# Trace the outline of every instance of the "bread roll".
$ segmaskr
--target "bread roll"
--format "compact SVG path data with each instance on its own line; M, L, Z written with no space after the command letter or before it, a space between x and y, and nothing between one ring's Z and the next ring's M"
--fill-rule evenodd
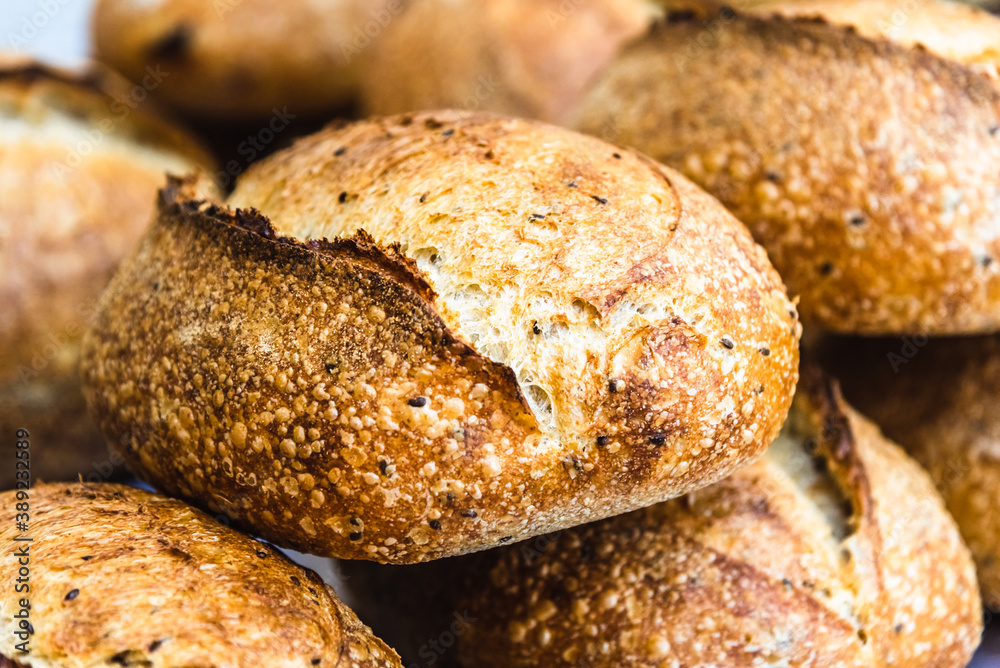
M839 2L788 3L797 12L857 19L857 28L813 18L750 17L727 10L703 15L690 11L674 14L647 37L634 43L611 65L583 103L577 127L635 147L680 170L715 195L746 224L765 247L793 293L801 296L802 321L843 333L983 333L1000 329L1000 241L995 232L1000 203L1000 94L997 71L1000 19L972 9L935 0L919 3L899 30L878 31L898 7L894 0L869 0L863 3Z
M825 363L843 382L845 393L862 411L880 425L886 434L904 446L930 473L975 557L984 600L993 609L1000 608L1000 521L996 513L1000 492L1000 339L993 337L931 340L908 337L904 339L838 340L825 342Z
M0 594L0 660L34 668L141 666L328 666L340 668L401 667L397 654L376 637L314 572L293 563L276 549L223 526L205 514L175 500L117 484L46 484L29 490L29 531L15 530L15 491L0 494L0 536L6 545L24 550L30 589L17 594L14 589L19 559L5 559L4 572L11 585ZM27 654L18 652L21 600L29 600ZM32 542L14 542L17 536L31 536Z
M409 0L190 0L160 0L140 3L133 0L97 0L93 21L93 36L97 57L137 82L146 76L148 68L170 73L155 90L156 97L191 114L219 118L258 119L270 116L276 107L294 115L319 114L345 108L353 102L358 90L360 66L383 30L395 20Z
M167 171L185 173L213 162L192 138L143 104L139 95L116 76L98 68L82 75L54 70L20 59L5 59L0 66L0 231L0 415L0 459L13 463L13 433L20 428L28 429L35 447L43 449L31 460L35 478L71 479L80 474L107 477L122 460L109 459L103 438L87 415L77 375L80 342L99 295L120 259L131 250L154 210L156 190ZM12 486L13 466L0 466L0 489Z
M711 483L758 456L777 433L796 385L799 323L776 273L740 223L686 179L638 155L553 126L486 115L439 112L370 120L318 133L252 167L237 184L227 208L191 199L190 187L174 182L162 194L159 219L103 297L83 362L89 404L112 443L128 442L127 466L159 488L230 515L270 540L318 554L392 562L414 562L478 550L641 507Z
M440 659L440 666L641 666L664 665L748 667L766 665L828 667L858 666L957 667L966 665L980 639L981 611L972 559L926 473L842 401L836 388L814 373L806 373L785 429L763 459L715 485L679 499L600 522L493 551L414 567L344 564L348 584L364 605L358 612L385 637L395 640L406 661ZM390 613L406 620L392 624Z
M642 34L663 11L647 0L478 0L421 0L410 3L404 12L389 25L373 49L362 76L362 101L367 113L382 114L449 107L492 111L555 122L566 120L593 79L627 41Z

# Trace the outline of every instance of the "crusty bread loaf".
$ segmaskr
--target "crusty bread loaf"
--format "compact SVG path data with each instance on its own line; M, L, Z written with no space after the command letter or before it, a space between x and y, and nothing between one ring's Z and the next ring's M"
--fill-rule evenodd
M32 460L34 476L50 479L74 479L78 474L108 476L120 460L110 461L101 435L88 417L77 376L80 342L99 295L119 260L132 249L154 210L156 190L168 170L183 173L213 164L211 158L185 133L140 102L121 79L98 67L83 75L54 70L20 59L10 59L0 66L0 240L0 432L0 459L13 462L13 434L18 427L28 429L36 446L46 449ZM8 488L13 480L13 466L0 467L0 488Z
M362 73L362 102L367 113L382 114L451 107L472 110L486 110L555 122L567 120L588 85L627 41L642 34L663 11L648 0L476 0L421 0L410 3L402 14L389 25L373 49Z
M1000 495L1000 339L993 337L927 340L921 338L857 340L837 339L822 342L824 361L828 369L842 380L846 396L928 470L976 559L984 601L993 609L1000 608L1000 519L996 516Z
M632 513L486 553L417 566L344 565L348 584L361 602L358 613L386 637L394 639L405 660L469 666L641 666L664 665L748 667L765 665L827 667L859 666L964 667L980 639L981 612L972 560L926 473L841 400L836 389L814 373L806 373L785 429L763 459L706 490Z
M182 666L250 667L255 666L360 668L401 667L397 654L371 633L314 572L297 565L274 548L231 530L179 501L121 485L68 483L43 485L30 490L28 532L15 530L16 499L14 490L0 494L0 537L12 552L19 547L27 553L30 590L14 592L18 559L5 559L4 572L10 583L0 595L0 654L15 665L46 668L137 666L163 667ZM27 654L18 652L21 600L29 600ZM29 536L32 542L15 542L16 536Z
M94 11L93 34L97 57L137 82L147 75L147 68L166 70L169 74L154 91L161 100L193 114L222 118L258 119L272 114L275 107L296 115L326 113L350 106L358 91L360 66L385 27L391 24L409 0L281 0L161 0L153 3L128 0L98 0Z
M857 20L858 28L813 18L749 17L725 9L705 16L689 10L674 14L648 36L630 46L610 67L583 103L577 127L635 147L680 170L714 194L750 227L801 302L803 321L844 333L976 333L1000 329L1000 241L994 231L1000 191L996 177L1000 161L1000 94L997 73L1000 19L969 8L934 0L918 3L900 30L880 31L881 16L891 17L897 3L890 0L867 0L863 3L839 2L787 3L787 11Z
M269 539L313 553L396 562L413 562L477 550L641 507L709 484L758 456L779 431L797 378L798 321L778 276L740 223L683 177L634 153L553 126L486 115L439 112L371 120L323 131L252 167L238 183L227 208L190 199L190 188L176 182L163 192L159 219L105 294L82 363L89 404L112 443L122 445L130 468L162 489L226 513Z

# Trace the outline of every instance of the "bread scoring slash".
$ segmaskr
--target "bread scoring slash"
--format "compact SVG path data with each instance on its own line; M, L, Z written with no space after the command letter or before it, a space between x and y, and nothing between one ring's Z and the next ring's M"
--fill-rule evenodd
M479 550L643 507L713 483L758 456L774 438L787 412L796 383L800 325L779 277L741 223L680 175L639 155L551 125L496 116L445 111L376 119L325 129L248 170L225 205L190 198L194 183L174 180L161 194L159 218L105 295L86 343L82 370L90 407L135 472L166 491L230 515L243 526L283 545L321 554L405 564Z

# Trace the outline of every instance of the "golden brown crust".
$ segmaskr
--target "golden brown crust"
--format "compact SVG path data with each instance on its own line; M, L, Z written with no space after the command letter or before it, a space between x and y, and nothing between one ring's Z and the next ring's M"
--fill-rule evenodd
M203 513L172 499L121 485L70 483L39 486L30 490L30 532L15 531L15 491L0 493L0 536L6 545L28 548L31 590L18 596L9 586L0 597L3 625L0 631L0 653L33 668L84 666L327 666L349 668L400 666L397 654L371 633L315 573L293 563L275 549L225 527ZM20 610L19 597L29 598L34 632L29 638L30 654L18 654L13 615ZM17 560L10 558L4 568L12 583L16 578ZM14 543L17 535L31 535L31 543Z
M763 459L721 482L682 499L488 553L414 567L383 567L346 563L350 585L368 608L384 603L388 591L410 617L402 633L389 627L383 633L399 636L402 653L435 652L451 621L461 621L454 650L442 657L444 665L490 666L661 665L668 658L682 665L756 666L762 664L824 666L965 666L979 640L981 614L971 559L925 473L841 401L837 391L814 373L807 373L784 434ZM430 581L438 588L425 597L421 583ZM380 628L380 611L367 619Z
M120 258L130 251L152 213L156 189L166 169L184 172L212 165L212 160L189 135L134 98L122 79L99 67L78 75L23 61L0 66L0 104L5 111L0 124L0 330L0 433L9 434L26 427L45 454L34 459L36 478L73 479L80 473L106 477L113 469L102 438L86 414L77 376L79 342L99 295ZM0 488L9 488L13 476L8 466L0 476ZM0 457L12 453L13 443L9 437L0 444Z
M387 27L366 63L362 80L362 103L369 114L386 114L427 109L450 108L491 111L555 122L567 120L588 85L626 42L642 34L660 13L653 3L642 0L538 0L528 3L518 0L423 0L413 3Z
M824 360L829 371L841 379L848 397L929 471L976 559L980 584L986 604L994 608L1000 606L1000 523L996 519L996 501L1000 492L1000 390L1000 339L994 337L926 341L922 338L859 340L842 339L824 342Z
M248 172L230 201L266 210L272 216L185 202L186 190L165 192L160 216L137 253L106 292L83 364L90 405L115 444L136 433L128 466L164 489L229 513L268 538L321 554L408 563L476 550L630 510L713 482L759 454L777 433L796 380L798 322L773 269L739 223L685 180L638 156L558 128L494 117L441 114L364 122L312 136Z
M675 17L629 48L609 69L583 105L578 127L631 145L680 170L721 199L746 224L765 247L794 294L801 294L804 320L836 331L868 334L919 331L940 334L986 332L1000 327L1000 244L992 230L997 214L997 166L1000 162L1000 91L993 75L977 65L948 60L925 49L862 36L853 29L812 19L752 18L725 11L708 22L690 12ZM993 35L1000 21L982 13ZM922 9L932 15L938 3L927 2Z
M169 74L155 90L157 96L174 106L196 114L225 118L256 118L269 116L275 106L296 115L323 113L349 105L358 91L360 66L384 28L395 20L409 0L287 0L277 3L266 0L164 0L152 3L123 0L102 0L95 6L93 33L97 57L136 81L142 80L149 68L166 70Z

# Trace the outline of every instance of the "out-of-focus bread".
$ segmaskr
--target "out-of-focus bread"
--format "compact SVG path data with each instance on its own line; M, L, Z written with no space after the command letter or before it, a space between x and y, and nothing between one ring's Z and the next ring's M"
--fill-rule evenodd
M389 25L373 49L362 76L362 101L367 113L382 114L451 107L472 110L486 110L555 122L567 120L588 85L626 42L642 34L663 11L647 0L465 0L421 0L410 3L404 12Z
M70 480L80 474L107 477L122 460L109 458L101 435L87 416L77 373L80 341L98 297L120 259L131 250L153 213L157 189L167 171L183 173L212 165L212 160L189 135L141 103L122 80L101 68L82 74L53 70L18 58L0 65L0 339L0 434L0 457L13 463L13 434L18 427L28 429L36 448L45 449L32 463L35 477ZM13 466L3 466L0 475L0 488L8 488L13 480Z
M919 668L964 667L980 640L981 610L972 559L926 473L841 400L837 389L814 373L806 373L785 429L763 459L708 489L636 512L490 552L418 566L343 565L363 619L395 642L407 662L435 656L441 665L488 666L632 666L671 665L748 667L766 665L827 667L892 665Z
M777 274L741 224L683 177L635 153L557 127L489 115L440 112L369 120L315 134L249 169L224 207L191 199L190 187L175 182L163 192L159 219L105 294L87 341L83 369L90 406L111 441L129 443L128 466L158 487L232 516L268 539L314 553L392 562L413 562L473 551L635 509L710 484L758 456L779 431L796 384L799 322Z
M3 569L11 584L0 595L0 654L17 665L44 668L136 666L206 666L231 667L255 666L360 668L401 667L397 654L371 633L314 572L295 564L274 548L225 527L208 516L176 500L117 484L66 483L41 485L30 490L29 531L15 530L16 498L13 490L0 494L0 537L11 549L22 548L28 553L30 591L14 592L19 559L8 558ZM18 652L21 599L30 600L28 654ZM32 542L14 542L17 536L31 536Z
M938 0L919 3L899 30L879 31L898 6L891 0L831 2L787 3L787 12L803 13L807 18L773 16L773 5L764 18L735 14L729 9L703 14L690 10L671 14L667 21L618 57L584 101L577 127L637 148L678 169L711 192L750 227L801 302L803 321L844 333L986 333L1000 328L1000 240L994 232L1000 213L1000 97L996 68L1000 44L1000 18ZM856 19L857 27L834 22Z
M98 0L94 11L93 32L97 57L136 81L142 80L150 70L169 72L153 93L163 101L193 114L223 118L257 119L271 115L275 107L296 115L324 113L348 107L357 95L360 67L385 27L394 22L409 0L164 0L149 3L131 0Z
M836 339L823 342L824 360L829 370L841 379L846 396L929 471L976 559L984 599L991 608L1000 608L1000 520L996 511L1000 502L1000 339L994 336L963 339L876 339L872 340Z

